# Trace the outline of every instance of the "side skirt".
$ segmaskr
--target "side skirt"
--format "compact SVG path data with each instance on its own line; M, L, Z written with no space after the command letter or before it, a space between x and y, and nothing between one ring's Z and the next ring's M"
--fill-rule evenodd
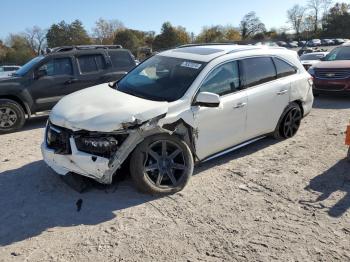
M235 146L208 157L203 160L200 161L200 163L203 163L211 160L224 155L241 148L246 146L247 145L248 145L262 139L266 137L267 136L260 136L262 137L258 137Z

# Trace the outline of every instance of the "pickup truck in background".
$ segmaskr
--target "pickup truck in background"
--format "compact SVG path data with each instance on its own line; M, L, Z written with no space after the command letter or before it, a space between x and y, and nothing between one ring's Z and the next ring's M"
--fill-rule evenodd
M0 79L0 133L12 132L21 128L24 124L26 119L30 118L35 113L49 110L64 96L82 89L104 83L116 81L125 75L136 65L134 57L130 51L118 45L92 45L87 46L72 46L58 47L51 49L49 53L34 58L14 73L11 77Z

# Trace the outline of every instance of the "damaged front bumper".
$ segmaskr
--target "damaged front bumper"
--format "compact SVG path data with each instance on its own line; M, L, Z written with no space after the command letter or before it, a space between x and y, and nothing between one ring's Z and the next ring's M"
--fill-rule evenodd
M137 145L147 136L154 134L167 132L170 133L169 131L162 128L157 125L159 117L140 126L112 134L117 135L123 134L127 136L115 152L109 157L100 156L96 154L92 154L79 150L77 146L77 137L73 132L67 135L66 143L69 150L65 150L61 151L48 146L47 138L48 134L48 128L51 128L50 125L47 126L44 141L41 146L41 149L44 161L57 173L61 175L66 175L69 173L74 173L91 178L103 184L111 184L112 182L113 176ZM52 127L56 132L60 132L59 127Z

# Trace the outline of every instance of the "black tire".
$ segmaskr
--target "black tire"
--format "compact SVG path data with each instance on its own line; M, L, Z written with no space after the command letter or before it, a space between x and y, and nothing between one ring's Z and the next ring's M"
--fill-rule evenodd
M25 113L21 105L14 101L9 99L0 99L0 133L7 133L12 132L18 130L22 128L25 122Z
M302 111L300 107L297 103L293 102L291 102L284 111L273 134L274 138L279 139L287 139L293 137L297 132L300 126L301 121L302 117Z
M137 188L144 193L153 194L168 194L180 191L186 186L193 172L194 163L191 151L188 145L182 140L177 137L166 134L160 134L158 135L150 136L138 145L132 154L130 162L130 170L131 176Z

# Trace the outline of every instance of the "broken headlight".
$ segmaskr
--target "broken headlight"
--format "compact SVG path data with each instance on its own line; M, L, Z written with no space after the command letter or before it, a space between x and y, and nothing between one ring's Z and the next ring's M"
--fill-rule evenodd
M76 145L78 150L84 152L99 156L106 157L110 157L113 153L117 151L119 143L117 139L114 136L96 137L91 136L85 137L81 136L75 138Z

